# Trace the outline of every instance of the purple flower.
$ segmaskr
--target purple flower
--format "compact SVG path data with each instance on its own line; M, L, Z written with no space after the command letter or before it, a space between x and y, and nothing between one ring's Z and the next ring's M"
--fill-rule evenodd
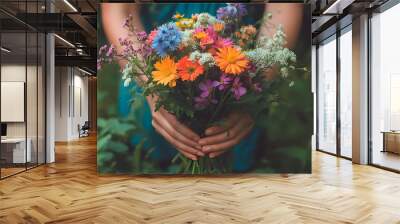
M97 59L97 70L101 70L102 64L102 60L101 59Z
M256 73L257 69L257 68L253 63L249 63L249 66L248 71L251 73Z
M217 104L218 101L216 99L212 99L199 97L195 97L194 99L195 103L195 108L199 110L205 109L210 103L213 104Z
M98 56L99 56L97 60L97 69L100 70L102 66L103 63L108 63L112 62L112 58L116 52L115 49L114 45L109 45L111 46L105 45L104 45L99 48Z
M217 18L221 20L224 20L229 17L229 16L228 12L229 14L227 7L222 7L218 9L217 12Z
M102 55L104 50L105 52L108 46L106 45L104 45L99 48L99 53L97 54Z
M212 98L212 92L214 89L214 88L218 86L218 81L206 80L199 84L199 88L201 91L201 93L199 97L196 97L194 98L195 106L196 109L201 110L205 108L211 103L211 104L215 104L218 102L217 100Z
M144 57L148 57L150 54L151 56L151 54L153 50L150 46L146 45L142 45L142 48L140 50L140 54L144 56Z
M197 97L194 98L195 104L195 108L199 110L206 108L208 106L209 102L207 98Z
M147 33L143 31L139 31L141 32L137 32L136 35L138 40L140 41L144 41L147 37Z
M241 3L227 3L230 5L236 8L238 16L241 17L247 15L247 10L245 6L245 4Z
M226 89L227 86L231 84L232 80L233 79L229 76L225 74L222 74L220 77L220 81L218 83L218 89L221 91L225 89Z
M245 95L247 91L245 87L243 86L242 82L241 82L239 77L236 77L233 82L232 87L231 89L234 94L235 99L238 100L239 100L241 96Z
M254 83L252 86L252 87L254 90L254 91L259 93L262 92L261 84L259 83Z
M220 84L216 81L208 80L205 80L199 84L199 88L201 91L200 97L205 98L209 97L211 94L214 88L218 86Z
M111 57L114 52L115 49L114 45L111 44L106 54L107 57Z
M125 18L125 19L122 25L124 28L128 28L129 30L131 23L131 22L133 18L132 14L129 14L129 16Z
M222 7L217 10L217 18L221 20L227 21L231 21L241 17L247 14L247 11L244 4L240 3L227 3L227 5L226 7Z

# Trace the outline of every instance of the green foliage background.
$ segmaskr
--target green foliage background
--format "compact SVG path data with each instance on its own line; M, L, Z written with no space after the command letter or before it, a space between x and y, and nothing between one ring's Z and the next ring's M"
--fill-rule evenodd
M309 14L305 12L305 17L298 44L294 50L298 58L297 68L305 68L294 71L290 74L291 80L283 82L278 85L279 99L277 103L273 104L263 120L257 122L265 129L259 141L256 158L259 158L251 172L262 173L311 173L311 138L313 130L313 99L311 91L311 35ZM143 135L143 141L137 145L132 145L131 136L135 134L143 134L142 129L136 120L134 112L127 117L120 116L118 112L118 98L121 75L118 64L104 65L102 70L98 71L98 155L98 169L100 173L130 173L134 174L149 173L174 173L180 168L172 163L168 165L153 163L148 156L152 149L144 150L146 137ZM98 22L98 47L107 43L102 31L101 22ZM131 106L135 108L143 106L143 102L136 100ZM99 16L98 21L102 21Z

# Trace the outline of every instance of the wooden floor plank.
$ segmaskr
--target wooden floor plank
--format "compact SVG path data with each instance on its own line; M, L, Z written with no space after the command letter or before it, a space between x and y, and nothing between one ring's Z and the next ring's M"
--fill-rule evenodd
M348 161L318 152L313 152L313 174L309 175L238 175L221 178L215 177L163 177L99 176L96 169L96 138L91 137L65 144L56 144L56 163L40 167L0 181L0 223L211 223L400 223L400 175L368 166L355 165Z

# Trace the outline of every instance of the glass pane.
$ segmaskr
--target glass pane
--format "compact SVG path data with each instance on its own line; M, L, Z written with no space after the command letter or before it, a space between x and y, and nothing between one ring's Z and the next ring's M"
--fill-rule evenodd
M37 139L38 131L38 58L38 33L33 29L27 29L27 52L28 56L27 67L27 78L26 82L27 88L27 97L26 101L27 107L27 133L28 151L30 147L31 154L30 162L27 163L28 168L37 166L38 160L38 137ZM28 2L27 3L26 13L35 14L39 11L38 5L36 1ZM29 18L32 20L38 20L38 16L34 16ZM30 21L33 23L37 23L39 21Z
M31 151L26 149L26 131L25 108L26 74L26 32L3 32L1 35L1 42L2 48L8 50L1 50L2 57L1 66L1 119L3 130L1 144L2 170L1 169L2 177L11 175L24 170L27 161L29 162L31 158Z
M44 71L45 65L45 56L46 58L45 49L45 34L39 34L38 57L38 62L39 60L38 67L38 163L41 164L45 163L45 69Z
M333 40L319 46L318 51L318 149L325 151L332 153L336 153L336 41L334 37Z
M352 34L351 30L341 35L340 40L340 70L341 68L340 77L340 110L341 132L341 155L347 157L352 158Z
M400 31L392 28L398 26L398 21L400 21L400 5L397 5L392 8L380 14L375 15L372 19L372 72L371 88L372 93L371 106L372 110L371 114L372 126L372 163L393 169L400 170L400 112L399 108L400 82L400 70L398 56L398 52L400 52Z
M312 47L312 74L312 82L313 102L313 128L312 145L312 150L316 150L316 134L317 128L316 130L317 124L317 104L316 102L317 98L316 93L317 95L316 86L316 82L317 70L316 72L317 64L317 58L316 54L317 54L316 46L314 44Z
M37 108L38 100L38 90L37 86L38 80L38 69L37 65L38 61L37 43L38 39L36 32L27 33L28 42L27 40L28 46L27 81L26 83L27 87L27 97L26 101L27 105L27 133L28 151L30 147L30 154L31 158L28 164L28 168L33 167L37 165L38 155L37 151L38 149L37 133L38 131L38 118L37 120L38 112L38 106Z

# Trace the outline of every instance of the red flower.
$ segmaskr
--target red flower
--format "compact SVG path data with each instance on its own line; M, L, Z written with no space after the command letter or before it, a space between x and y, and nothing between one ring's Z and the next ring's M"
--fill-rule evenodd
M177 64L178 74L181 79L184 80L194 81L196 78L204 72L204 67L196 61L191 61L187 55L179 60Z

